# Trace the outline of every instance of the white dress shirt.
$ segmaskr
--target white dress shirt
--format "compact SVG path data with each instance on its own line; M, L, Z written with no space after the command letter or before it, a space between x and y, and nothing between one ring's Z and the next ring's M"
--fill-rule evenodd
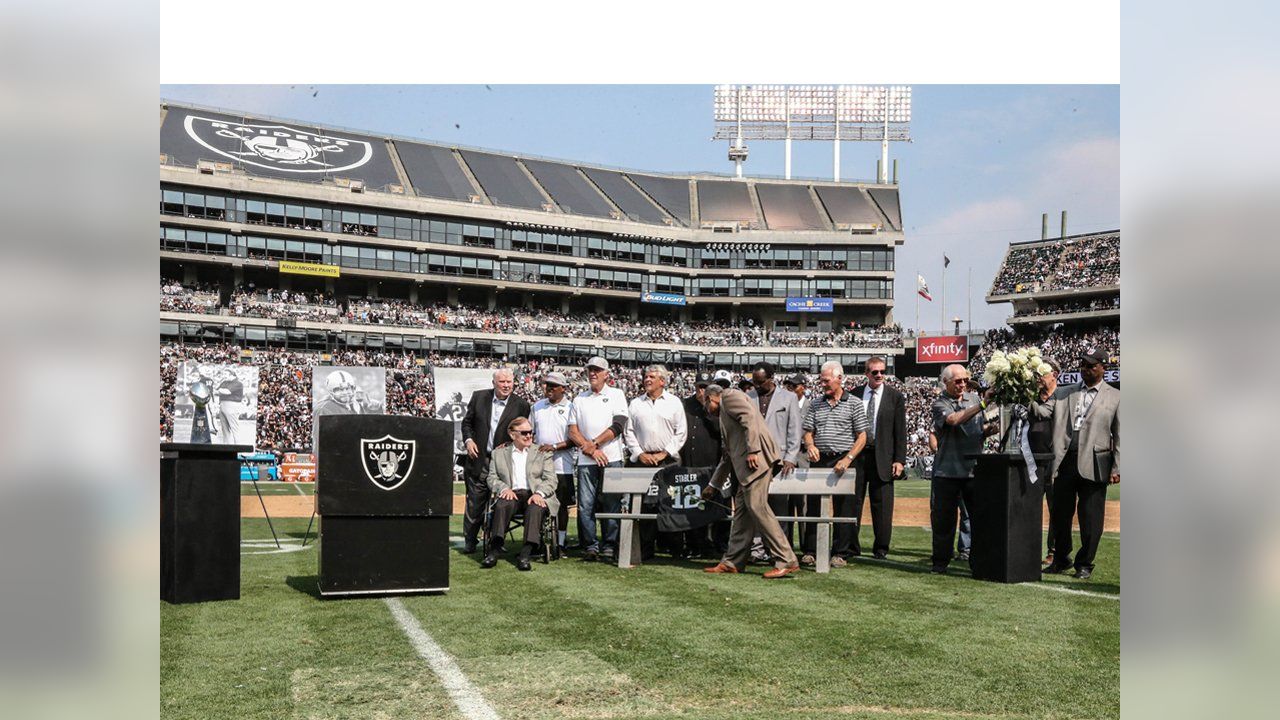
M488 436L487 451L491 453L494 447L494 436L507 403L510 398L510 394L506 400L497 399L496 392L493 397L492 403L490 425Z
M527 478L527 473L528 449L520 450L512 447L512 480L511 484L513 490L528 490L529 486Z
M683 403L674 395L665 391L655 401L646 394L632 400L628 409L630 419L624 433L624 440L631 462L638 462L642 453L664 451L673 459L678 459L679 452L687 437L687 424Z

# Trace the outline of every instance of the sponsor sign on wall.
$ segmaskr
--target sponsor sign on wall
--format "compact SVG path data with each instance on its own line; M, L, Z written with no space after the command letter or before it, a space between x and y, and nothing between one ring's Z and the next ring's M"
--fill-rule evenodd
M297 274L336 278L340 276L340 266L292 261L279 261L279 272L284 273Z
M917 338L916 359L917 364L936 363L963 363L969 360L969 350L966 336L960 335L945 336L921 337Z
M786 311L791 312L824 312L831 313L834 309L834 302L832 298L806 297L789 298L786 298Z
M1082 382L1079 371L1065 371L1060 373L1058 381L1060 385L1068 385ZM1120 381L1120 373L1119 369L1108 369L1104 371L1104 381L1110 384L1118 384Z
M641 296L641 301L647 303L682 306L686 306L686 297L682 295L670 293L648 292L644 292Z

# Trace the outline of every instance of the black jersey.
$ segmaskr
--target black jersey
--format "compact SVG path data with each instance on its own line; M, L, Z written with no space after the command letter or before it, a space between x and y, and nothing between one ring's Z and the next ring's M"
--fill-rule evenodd
M710 482L713 468L690 468L677 465L664 468L656 473L653 484L656 489L658 511L657 528L659 532L677 532L699 528L724 519L728 514L727 508L718 496L712 501L704 501L701 494Z

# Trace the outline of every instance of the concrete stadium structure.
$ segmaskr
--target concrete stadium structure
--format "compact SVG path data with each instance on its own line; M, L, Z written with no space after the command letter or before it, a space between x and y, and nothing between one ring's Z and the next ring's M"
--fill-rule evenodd
M905 241L897 184L773 179L639 172L383 136L229 111L165 103L160 106L160 248L162 277L217 286L225 297L243 287L329 292L342 299L393 299L423 305L459 303L496 310L519 308L692 323L708 320L745 323L771 331L826 333L855 324L872 328L893 323L894 250ZM853 366L872 354L901 355L902 341L858 348L682 345L384 326L161 312L161 338L167 342L225 342L313 351L356 349L433 351L516 358L555 357L570 363L597 354L626 362L665 362L674 366L744 367L766 358L786 368L811 368L828 358ZM831 312L787 310L787 298L830 300ZM281 263L304 263L299 274L281 271Z

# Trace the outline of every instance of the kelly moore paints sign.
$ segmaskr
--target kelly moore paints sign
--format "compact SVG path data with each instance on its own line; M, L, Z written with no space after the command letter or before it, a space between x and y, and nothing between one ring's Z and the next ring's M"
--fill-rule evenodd
M686 297L683 295L669 293L645 292L641 294L641 302L650 303L682 306L686 306Z
M832 298L805 297L791 298L786 298L786 312L824 312L829 313L833 312L834 306Z
M967 338L962 335L948 336L920 337L917 340L916 355L917 364L934 363L963 363L968 361L969 357Z

